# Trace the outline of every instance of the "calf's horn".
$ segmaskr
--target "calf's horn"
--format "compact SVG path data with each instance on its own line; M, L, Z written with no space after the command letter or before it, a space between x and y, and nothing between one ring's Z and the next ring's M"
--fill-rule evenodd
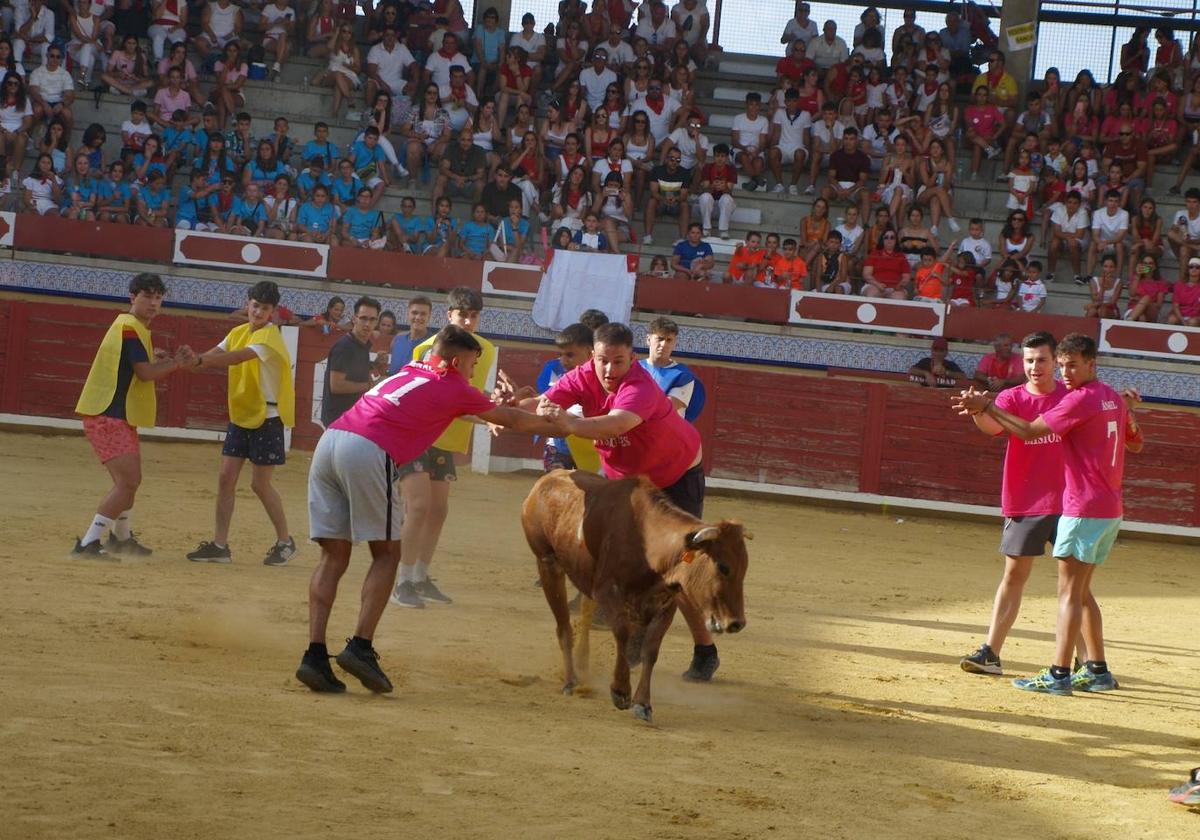
M709 526L691 534L688 540L688 544L694 546L707 542L715 540L719 538L720 532L717 527Z

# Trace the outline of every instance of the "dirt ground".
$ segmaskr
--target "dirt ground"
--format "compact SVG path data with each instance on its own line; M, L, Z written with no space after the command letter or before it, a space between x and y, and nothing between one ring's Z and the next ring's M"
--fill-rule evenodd
M317 836L455 838L655 837L986 838L1179 838L1198 835L1200 816L1166 802L1166 789L1200 761L1200 680L1192 650L1200 574L1195 547L1123 539L1096 583L1110 638L1109 660L1123 685L1115 694L1058 698L1019 693L1003 679L965 675L956 662L981 640L999 568L995 525L826 509L790 502L710 497L709 517L740 517L755 534L746 586L748 630L721 642L722 667L711 686L682 682L691 644L679 620L668 635L656 676L654 726L612 709L606 694L612 640L599 633L591 697L563 697L552 623L516 519L530 476L466 476L458 483L434 576L456 600L452 607L387 611L375 642L398 691L373 697L354 682L345 696L314 696L291 676L306 643L306 590L318 552L308 543L288 568L263 567L265 517L247 486L235 514L232 566L191 565L182 555L210 533L218 451L215 444L146 443L145 480L134 527L157 552L149 561L81 562L66 557L107 485L83 438L2 432L5 536L0 542L0 627L0 838L304 838ZM1022 675L1048 662L1052 636L1052 567L1038 564L1018 627L1003 652L1010 673ZM304 536L307 456L298 452L278 475L295 535ZM352 629L363 562L353 563L333 617L331 647Z

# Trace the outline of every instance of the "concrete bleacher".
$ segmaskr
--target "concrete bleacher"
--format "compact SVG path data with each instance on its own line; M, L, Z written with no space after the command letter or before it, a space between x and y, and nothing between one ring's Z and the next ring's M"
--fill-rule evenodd
M292 138L300 144L311 138L316 121L329 123L331 141L344 148L355 136L358 123L345 117L331 118L332 90L308 84L324 67L324 63L301 57L290 60L278 81L249 82L246 87L246 110L253 115L255 135L269 133L274 117L287 117ZM743 55L725 55L718 70L700 70L697 82L697 104L709 118L704 132L713 143L729 142L732 119L741 111L744 94L751 89L767 95L774 85L774 58ZM810 210L814 195L794 196L738 189L736 193L737 207L729 240L710 239L720 264L749 229L795 236L801 220ZM998 163L986 162L978 179L961 179L955 186L956 217L965 228L968 217L983 217L988 239L995 243L1006 214L1007 185L996 181ZM86 125L97 121L107 130L106 159L112 159L121 150L120 125L127 118L132 98L106 92L95 105L89 92L80 90L75 108L76 126L73 147L77 146ZM1062 280L1069 272L1069 261L1060 259L1058 284L1052 285L1046 312L1078 315L1087 297L1086 290ZM411 188L404 180L388 188L379 208L386 212L398 211L401 198L411 193L417 200L417 213L430 213L430 184L418 180ZM664 218L655 226L653 245L636 244L644 269L655 255L669 255L677 234L675 219ZM1169 195L1166 190L1178 171L1176 166L1160 166L1151 195L1159 202L1159 214L1167 219L1184 206L1182 197ZM1045 247L1038 241L1032 255L1045 263ZM639 238L644 232L640 213L633 224ZM461 201L454 212L465 218L470 211ZM36 143L30 142L27 170L36 154ZM1164 264L1173 272L1175 262L1168 250ZM948 244L950 232L943 223L940 239ZM830 213L836 224L842 212L836 205ZM402 149L402 141L395 135L392 140ZM1040 226L1035 220L1031 228L1037 232ZM352 110L362 107L359 99Z

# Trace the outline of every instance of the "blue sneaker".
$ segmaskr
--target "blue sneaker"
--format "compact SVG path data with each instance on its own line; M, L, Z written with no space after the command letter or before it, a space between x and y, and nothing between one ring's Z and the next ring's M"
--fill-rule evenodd
M1013 679L1013 684L1016 688L1027 691L1046 693L1069 697L1072 693L1072 682L1070 674L1058 680L1051 675L1048 667L1033 677Z
M1077 669L1071 676L1071 685L1074 690L1093 692L1102 692L1111 691L1119 688L1119 684L1110 671L1103 674L1094 674L1085 666Z

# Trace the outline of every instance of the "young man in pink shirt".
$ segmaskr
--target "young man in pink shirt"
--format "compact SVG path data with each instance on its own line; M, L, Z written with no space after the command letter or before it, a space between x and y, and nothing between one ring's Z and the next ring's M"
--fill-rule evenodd
M540 399L534 398L521 402L523 407L537 406L539 414L559 420L569 434L595 441L605 477L613 479L644 475L662 491L676 506L697 517L702 517L705 488L699 432L677 412L674 405L648 372L634 360L632 331L624 324L608 323L595 330L592 363L582 364L560 378ZM694 656L683 678L695 681L709 681L719 666L718 651L699 611L691 602L681 599L678 603L694 638ZM583 410L583 417L567 414L566 409L578 405Z
M394 688L381 668L371 640L395 582L401 547L399 537L403 509L394 483L400 469L423 454L455 418L471 415L488 422L538 434L563 434L563 423L495 403L469 382L483 347L467 330L451 325L437 335L428 362L412 362L362 395L356 403L329 426L313 454L308 486L310 537L321 545L321 559L313 574L309 589L310 643L295 676L316 692L343 692L346 686L333 674L326 645L326 628L340 579L346 571L354 541L367 541L373 558L364 581L356 633L336 658L339 665L373 692L388 693Z
M1095 692L1115 689L1118 685L1106 665L1099 608L1084 610L1094 570L1106 560L1117 537L1123 514L1122 489L1125 449L1137 454L1145 444L1132 410L1141 397L1133 388L1120 394L1096 378L1096 342L1088 336L1072 332L1057 346L1056 357L1068 393L1055 405L1030 422L997 406L994 396L971 389L962 395L956 405L967 415L985 414L1009 433L1027 442L1055 434L1062 438L1065 473L1063 505L1053 552L1059 563L1059 603L1054 663L1033 677L1014 680L1014 686L1023 690L1069 696L1073 689ZM1077 635L1082 632L1090 659L1072 675L1071 658Z

